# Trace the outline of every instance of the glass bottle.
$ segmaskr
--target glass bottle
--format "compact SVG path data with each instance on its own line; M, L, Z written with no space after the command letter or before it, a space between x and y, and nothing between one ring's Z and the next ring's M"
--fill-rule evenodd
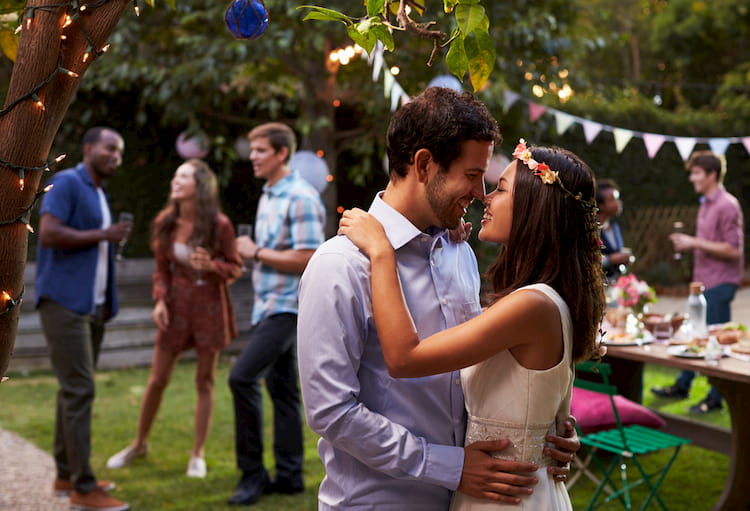
M705 297L703 293L704 287L701 282L690 282L690 292L687 303L688 320L692 336L697 337L705 337L708 332L706 319L707 305Z
M704 352L704 357L706 361L710 365L718 365L723 353L722 347L715 336L709 336Z

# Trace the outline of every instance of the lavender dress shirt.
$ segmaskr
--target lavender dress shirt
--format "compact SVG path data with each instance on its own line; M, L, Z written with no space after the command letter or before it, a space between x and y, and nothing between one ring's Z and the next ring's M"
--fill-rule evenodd
M298 330L300 376L307 422L321 437L317 449L327 472L319 490L319 510L448 510L452 491L459 485L463 462L463 442L465 431L465 412L459 372L409 379L390 378L384 362L372 315L369 260L343 235L327 241L316 251L301 279ZM398 269L406 301L421 339L479 314L479 275L475 256L468 243L452 244L445 229L424 234L377 196L369 210L383 225L396 254Z

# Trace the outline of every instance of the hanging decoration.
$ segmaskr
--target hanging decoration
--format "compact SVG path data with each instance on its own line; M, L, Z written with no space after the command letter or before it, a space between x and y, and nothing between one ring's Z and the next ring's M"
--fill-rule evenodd
M666 142L674 143L683 161L687 161L696 144L700 143L709 145L711 152L724 156L730 144L741 143L750 154L750 136L728 137L687 137L635 131L623 128L607 125L579 117L527 100L517 93L509 90L504 90L504 109L506 113L517 101L522 101L528 105L529 122L535 123L545 112L554 116L557 133L562 136L573 124L580 124L583 128L586 143L591 144L602 131L612 132L615 142L615 149L619 154L634 137L642 139L649 158L653 159Z
M313 152L305 150L301 150L296 152L290 159L289 166L316 189L319 194L323 192L327 186L331 178L328 166L325 160Z
M229 6L225 15L225 23L228 29L236 39L246 39L253 40L258 38L263 35L267 27L268 21L268 12L265 5L262 0L234 0Z
M205 134L201 133L188 137L188 131L183 131L178 136L175 144L178 154L185 160L193 158L202 159L208 155L210 147L209 139Z

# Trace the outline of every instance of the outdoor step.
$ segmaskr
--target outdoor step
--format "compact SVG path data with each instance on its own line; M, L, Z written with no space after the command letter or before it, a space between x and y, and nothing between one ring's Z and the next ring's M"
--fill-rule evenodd
M154 268L153 259L129 259L118 264L117 282L120 313L108 324L99 359L99 367L108 369L150 364L156 332L156 328L151 318L153 303L151 299L151 276ZM13 355L8 371L21 371L50 368L46 342L42 331L38 314L34 306L35 297L34 286L35 264L28 262L25 273L25 290ZM230 286L240 335L225 350L229 352L238 352L246 341L249 331L253 297L251 274L247 272ZM191 350L186 357L194 356Z

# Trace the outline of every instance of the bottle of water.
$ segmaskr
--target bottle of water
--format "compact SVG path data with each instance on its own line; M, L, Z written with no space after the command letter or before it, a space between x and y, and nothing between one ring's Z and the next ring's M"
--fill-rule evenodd
M690 287L690 292L687 303L688 320L692 336L697 337L706 337L708 332L706 319L707 309L707 305L705 297L703 293L704 287L701 282L691 282Z

